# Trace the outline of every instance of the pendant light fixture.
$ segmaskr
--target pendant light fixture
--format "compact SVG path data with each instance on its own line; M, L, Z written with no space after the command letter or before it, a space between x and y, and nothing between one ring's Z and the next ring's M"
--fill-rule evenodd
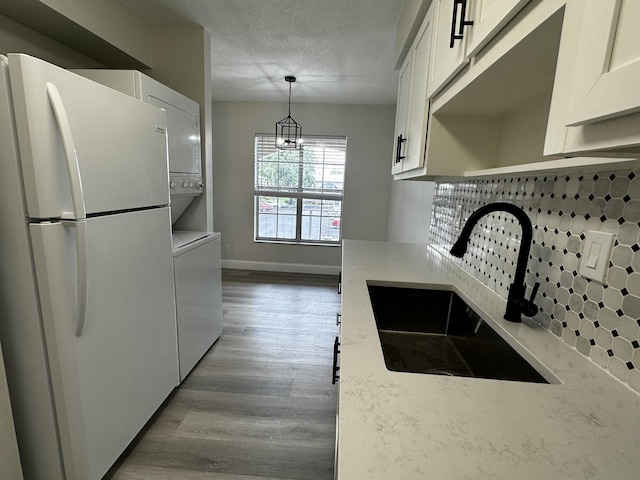
M300 149L302 145L302 127L291 116L291 84L296 81L296 77L292 76L285 76L285 81L289 82L289 107L288 116L276 123L276 147L280 149Z

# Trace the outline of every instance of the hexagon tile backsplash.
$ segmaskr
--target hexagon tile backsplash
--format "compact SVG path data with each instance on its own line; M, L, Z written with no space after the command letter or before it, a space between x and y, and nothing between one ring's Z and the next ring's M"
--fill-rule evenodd
M534 226L534 236L527 270L526 281L529 293L535 282L541 282L535 301L540 308L535 320L636 391L640 389L640 169L494 179L481 179L436 183L428 242L446 255L465 221L478 207L491 202L504 201L520 206L529 216ZM474 229L466 255L459 261L464 269L505 298L514 273L521 233L518 223L510 214L499 212L483 218ZM614 232L615 241L604 285L578 275L585 235L590 230Z

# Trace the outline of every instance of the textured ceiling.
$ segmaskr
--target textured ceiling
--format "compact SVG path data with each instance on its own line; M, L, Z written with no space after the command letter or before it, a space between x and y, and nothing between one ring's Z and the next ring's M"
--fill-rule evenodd
M393 70L395 63L395 28L404 0L118 0L146 23L153 25L201 25L210 32L212 39L212 93L214 100L263 101L287 101L288 85L284 80L284 75L295 75L298 81L292 85L292 102L308 103L371 104L396 104L397 72Z

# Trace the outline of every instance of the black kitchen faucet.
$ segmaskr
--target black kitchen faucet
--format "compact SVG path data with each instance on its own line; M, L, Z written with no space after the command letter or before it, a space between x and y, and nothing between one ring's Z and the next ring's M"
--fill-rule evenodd
M525 212L520 208L512 204L501 202L497 202L480 207L469 217L462 230L458 239L451 248L450 253L454 256L462 258L466 251L468 242L473 228L480 218L491 212L504 211L513 215L519 221L522 231L522 236L514 280L509 289L504 319L513 322L521 322L521 314L531 317L537 313L538 308L533 302L539 286L539 282L535 283L530 300L525 298L525 275L533 233L531 221Z

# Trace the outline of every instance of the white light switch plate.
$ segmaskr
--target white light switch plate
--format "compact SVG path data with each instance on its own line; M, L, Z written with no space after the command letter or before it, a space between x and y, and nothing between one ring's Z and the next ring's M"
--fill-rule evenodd
M588 231L584 242L579 272L580 275L604 284L608 268L615 237L614 233L595 231Z

